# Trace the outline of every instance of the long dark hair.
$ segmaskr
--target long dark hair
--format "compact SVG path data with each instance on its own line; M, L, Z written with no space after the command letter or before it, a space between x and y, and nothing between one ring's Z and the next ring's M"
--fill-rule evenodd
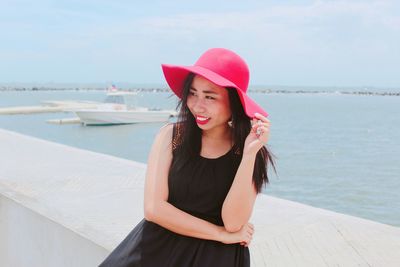
M183 88L182 97L178 103L177 110L179 109L179 113L177 123L179 126L180 139L179 144L174 151L174 160L171 167L170 172L178 170L190 160L199 155L201 150L202 131L197 125L194 118L187 105L187 100L195 74L190 73L185 80ZM233 147L233 151L237 151L240 156L242 156L245 140L251 129L251 119L246 115L237 92L235 88L225 88L228 92L232 117L232 139L234 143ZM273 154L264 146L257 152L253 175L253 180L258 194L261 192L263 186L269 183L268 174L268 166L271 164L276 174L275 164L273 158Z

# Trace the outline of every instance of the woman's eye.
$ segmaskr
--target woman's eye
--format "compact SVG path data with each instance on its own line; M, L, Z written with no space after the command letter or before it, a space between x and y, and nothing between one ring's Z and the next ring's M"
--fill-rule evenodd
M205 96L206 99L211 100L215 100L215 98L211 96ZM190 96L197 96L197 94L195 92L191 91L189 93Z

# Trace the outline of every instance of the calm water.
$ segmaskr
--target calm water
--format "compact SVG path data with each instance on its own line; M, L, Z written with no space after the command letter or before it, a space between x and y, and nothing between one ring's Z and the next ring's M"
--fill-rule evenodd
M267 194L385 223L400 226L400 145L400 97L392 96L365 96L334 94L253 94L252 95L270 114L269 118L272 122L270 148L277 157L278 176L271 173L271 184L264 190ZM44 139L145 163L154 137L162 123L131 125L85 127L77 124L67 125L46 124L47 119L75 117L69 113L54 113L52 114L17 115L0 115L0 127ZM104 92L82 91L44 91L31 92L0 92L0 107L22 105L38 105L43 100L90 100L101 101L104 97ZM173 109L177 101L167 93L143 93L140 98L140 103L145 106Z

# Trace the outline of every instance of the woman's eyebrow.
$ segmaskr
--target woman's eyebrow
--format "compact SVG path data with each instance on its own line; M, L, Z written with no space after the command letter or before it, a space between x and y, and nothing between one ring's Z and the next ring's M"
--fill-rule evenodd
M212 94L219 95L217 92L213 91L206 90L201 92L208 94ZM190 87L191 90L197 91L198 90L193 87Z

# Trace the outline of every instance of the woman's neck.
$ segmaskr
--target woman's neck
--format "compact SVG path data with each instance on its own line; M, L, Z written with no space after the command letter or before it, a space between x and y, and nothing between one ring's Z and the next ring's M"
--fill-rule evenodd
M229 127L225 127L227 128L216 128L206 131L203 130L202 133L202 138L208 141L218 141L218 142L231 140L231 131Z

